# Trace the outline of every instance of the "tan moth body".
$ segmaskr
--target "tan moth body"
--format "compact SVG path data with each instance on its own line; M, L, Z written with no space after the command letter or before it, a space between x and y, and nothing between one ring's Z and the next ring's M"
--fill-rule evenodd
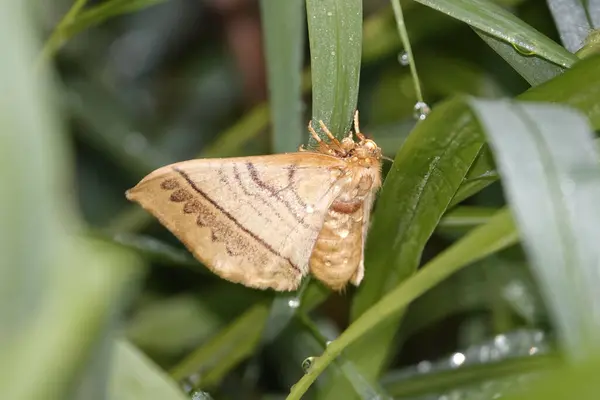
M219 159L198 159L168 165L152 172L126 193L128 199L137 202L182 241L189 250L213 272L225 279L251 287L283 291L297 289L302 279L309 272L335 291L342 289L349 283L359 285L364 275L364 245L375 192L381 185L381 151L373 141L365 138L360 132L356 113L355 124L358 143L352 139L352 133L340 142L321 126L331 139L328 143L322 142L309 124L309 129L319 143L315 152L302 149L298 152L276 155Z

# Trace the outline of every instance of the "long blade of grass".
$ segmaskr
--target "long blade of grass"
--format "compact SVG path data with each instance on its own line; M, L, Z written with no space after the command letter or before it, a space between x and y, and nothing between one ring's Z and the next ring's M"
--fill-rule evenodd
M577 60L575 56L556 43L497 4L486 0L417 0L418 2L464 22L492 36L505 41L515 46L522 52L528 53L545 59L565 68L571 67Z
M483 40L497 53L517 72L532 86L536 86L549 80L563 73L565 69L542 58L533 56L531 54L527 55L515 50L514 46L502 40L496 38L484 32L474 29L478 36Z
M362 40L362 0L306 0L311 58L312 84L313 97L312 112L313 124L316 130L320 129L317 121L322 120L333 134L340 139L344 136L350 126L351 120L357 104L361 60Z
M273 124L272 147L275 153L295 151L305 137L305 128L302 118L302 96L301 89L302 79L304 32L305 20L304 5L302 1L260 0L263 34L263 40L265 44L270 111Z
M591 28L584 3L578 0L547 0L548 6L560 35L561 41L567 50L574 53L581 47Z
M113 344L114 361L111 376L109 398L123 400L135 400L139 399L150 400L182 400L189 399L181 390L176 383L157 366L154 362L128 341L123 339L116 339Z
M266 303L262 302L250 308L241 316L234 321L211 340L201 346L173 368L169 374L177 381L181 381L192 376L197 376L199 380L190 382L196 388L203 388L210 387L218 383L228 371L251 354L260 340L269 309Z
M472 105L490 140L503 180L503 186L522 233L524 245L553 320L568 355L574 358L585 356L593 339L600 329L600 296L596 293L600 283L597 270L600 260L600 250L595 240L600 234L600 213L596 202L600 195L600 168L591 130L583 116L565 107L545 104L474 100Z
M34 37L35 30L25 2L1 2L0 7L0 47L4 50L0 62L0 86L4 95L0 109L0 153L0 180L10 186L10 194L0 199L0 250L3 258L0 267L0 398L14 399L65 398L91 398L104 393L110 358L100 351L108 341L124 295L130 288L129 284L138 272L136 260L127 252L76 237L79 226L73 199L68 196L71 177L68 172L74 169L51 101L53 88L47 70L41 69L34 75L31 67L38 47Z

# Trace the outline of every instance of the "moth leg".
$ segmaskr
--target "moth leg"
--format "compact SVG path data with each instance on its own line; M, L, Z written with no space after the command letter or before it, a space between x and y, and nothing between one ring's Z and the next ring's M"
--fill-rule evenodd
M360 111L356 110L354 116L354 123L355 133L358 138L362 141L366 139L366 137L361 133L359 123L359 112Z
M339 151L343 154L341 155L345 155L347 154L343 147L342 146L341 142L332 134L322 120L319 120L319 123L322 129L326 134L332 143L336 146L338 151Z
M308 128L309 131L313 138L319 143L323 142L316 132L312 126L312 121L309 121Z
M338 140L329 130L322 120L319 120L319 123L322 129L326 134L331 141L337 145L340 146L340 142Z

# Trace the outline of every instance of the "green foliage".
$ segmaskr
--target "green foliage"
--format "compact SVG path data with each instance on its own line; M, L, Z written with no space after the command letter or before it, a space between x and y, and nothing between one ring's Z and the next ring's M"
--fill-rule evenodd
M473 1L364 2L359 0L264 1L232 11L233 2L168 2L157 0L91 2L76 0L66 12L62 3L38 5L34 14L26 2L4 2L0 7L0 83L4 100L0 109L1 178L7 193L0 201L0 355L0 397L10 399L174 399L211 397L217 398L360 399L454 395L482 400L500 394L515 398L586 398L599 389L592 373L597 369L600 326L596 239L600 236L598 142L594 135L600 128L600 57L595 50L597 31L586 37L571 21L584 21L591 29L600 18L581 4L564 14L553 14L533 0ZM126 203L122 192L161 164L195 157L221 157L286 152L307 141L306 122L323 120L337 138L346 135L356 108L361 110L361 129L373 138L394 163L384 162L384 184L377 198L366 245L364 279L360 286L335 295L315 280L307 279L296 293L260 292L217 279L144 211ZM413 107L423 98L433 111L416 122ZM406 51L410 68L397 58ZM44 45L34 35L46 30ZM523 331L531 341L519 346ZM258 61L262 42L265 65ZM140 259L149 264L143 276ZM551 10L562 0L549 0Z

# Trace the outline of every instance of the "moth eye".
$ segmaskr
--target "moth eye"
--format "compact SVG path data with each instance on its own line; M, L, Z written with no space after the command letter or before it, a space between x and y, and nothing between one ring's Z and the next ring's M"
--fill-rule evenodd
M373 150L377 148L377 146L375 142L369 139L367 139L364 144L365 147L371 150Z

